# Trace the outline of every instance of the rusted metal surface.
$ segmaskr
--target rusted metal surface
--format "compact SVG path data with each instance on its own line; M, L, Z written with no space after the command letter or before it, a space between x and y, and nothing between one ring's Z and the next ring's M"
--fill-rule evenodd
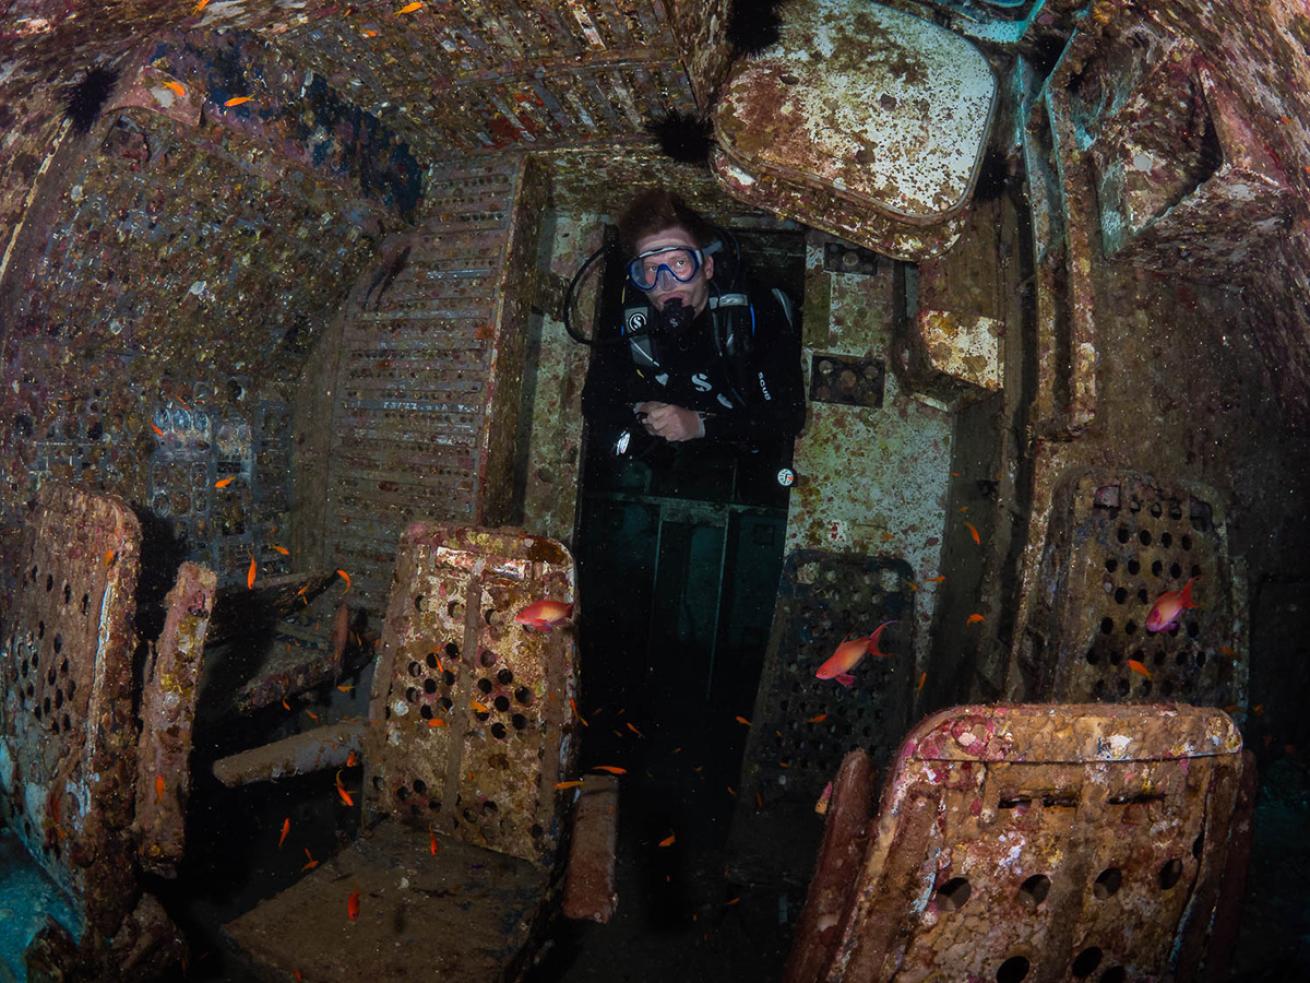
M332 423L334 450L328 463L325 550L329 563L349 569L359 605L381 613L393 565L395 541L407 522L420 518L502 523L521 499L524 474L515 454L525 346L539 220L544 207L544 185L536 169L523 160L508 159L447 168L429 181L426 219L411 237L390 247L391 262L367 273L344 329L334 372Z
M728 844L733 875L751 882L777 879L804 884L812 856L799 847L796 858L781 842L802 843L799 818L807 815L844 754L855 747L866 747L881 762L888 761L908 722L914 682L912 572L905 562L814 550L795 550L785 560L770 639L744 757L739 799ZM900 622L887 628L880 644L888 658L866 657L855 671L856 683L849 690L830 680L819 680L814 673L844 639L869 633L888 619Z
M618 777L604 775L588 777L584 786L578 792L574 809L569 854L561 910L567 918L607 923L613 917L618 901L615 879L619 794Z
M340 579L335 570L325 569L283 574L267 577L258 574L253 589L245 583L225 587L218 590L207 638L210 645L246 634L258 633L267 629L273 621L298 613L315 604L326 589Z
M817 352L811 355L809 371L810 378L809 397L811 403L820 402L863 407L875 409L881 407L883 402L886 368L882 359L871 359Z
M568 797L553 788L570 771L577 746L570 704L576 685L575 643L568 628L536 634L512 622L516 611L541 598L573 601L573 562L566 550L552 539L415 522L402 537L370 703L370 731L365 754L365 809L368 816L384 816L544 865L552 862Z
M1234 573L1229 562L1226 510L1210 491L1173 486L1135 474L1092 473L1070 481L1057 496L1052 529L1045 537L1047 552L1040 577L1045 585L1027 629L1027 658L1019 663L1032 698L1068 701L1150 702L1164 698L1214 706L1242 705L1246 698L1249 673L1245 605L1238 609L1232 591ZM1155 634L1145 631L1146 615L1166 590L1178 590L1192 577L1197 609L1185 611L1176 629ZM1137 662L1150 676L1129 667L1129 659Z
M644 124L673 110L693 111L695 106L665 3L656 0L534 0L528 3L482 0L465 4L429 4L409 15L328 10L273 37L273 41L368 111L382 118L430 161L474 153L644 139Z
M291 775L300 775L335 767L343 767L350 753L362 751L365 721L359 718L349 718L288 737L278 741L220 759L214 763L213 774L225 786L234 787L259 781L274 780Z
M703 113L708 111L731 66L735 52L727 42L726 31L732 7L731 0L667 0L680 44L682 60L686 68L697 105Z
M1220 980L1229 978L1229 968L1238 940L1238 932L1246 890L1254 833L1255 807L1259 786L1259 772L1255 755L1251 750L1244 750L1236 802L1233 810L1226 867L1222 876L1223 886L1206 946L1205 959L1205 979Z
M224 932L244 955L252 978L280 982L299 972L305 979L352 983L362 978L380 981L515 979L548 891L548 872L529 861L439 835L437 855L430 855L429 839L397 823L384 823L289 888L224 927ZM347 900L357 890L360 903L357 921L347 919Z
M138 852L142 868L160 876L173 877L184 850L186 807L190 790L190 758L194 720L207 631L213 609L217 578L213 572L190 562L183 564L165 602L167 611L163 631L151 649L142 684L141 709L142 732L138 747L136 788L138 793L133 827L138 839Z
M560 212L580 221L587 215L600 214L615 222L638 191L653 187L673 189L700 213L716 221L741 213L744 207L723 190L704 167L674 161L656 149L644 146L620 146L600 150L592 148L543 151L532 154L547 173L550 183L550 203Z
M922 259L947 249L959 233L958 221L969 200L991 123L997 83L984 56L966 41L923 20L880 6L850 6L830 0L808 0L786 6L781 41L763 54L738 64L715 110L715 173L734 196L902 259Z
M1004 979L1081 977L1120 970L1127 979L1192 976L1227 863L1229 831L1241 761L1241 740L1229 717L1218 711L1180 706L1116 707L1072 705L961 707L930 716L909 734L886 789L854 895L841 923L834 958L819 979L920 979L942 974Z
M940 401L926 400L910 389L894 370L885 377L881 408L811 402L805 431L796 442L794 468L800 477L791 494L785 552L807 549L904 561L918 588L911 614L915 626L901 625L915 640L914 671L924 670L948 527L946 509L953 451L954 416ZM893 367L892 339L896 316L893 263L881 265L873 275L824 273L822 237L811 234L807 256L803 353L806 365L814 355L880 360ZM861 627L852 624L834 630L856 632ZM823 768L836 767L836 754Z
M42 490L36 511L25 530L14 593L6 598L1 668L4 699L0 728L0 803L4 820L53 880L69 893L92 935L111 937L135 903L130 833L136 771L135 723L132 701L132 620L139 563L139 524L124 502L107 496L95 496L66 486L50 485Z
M1001 387L1003 375L1001 339L1004 328L1003 322L980 316L961 316L945 311L919 309L916 323L919 337L933 369L945 376L984 390L995 391Z
M816 979L831 957L841 917L848 906L867 843L868 825L874 805L874 769L869 755L861 748L847 753L833 779L823 835L804 907L794 933L792 947L783 974L784 983L802 983Z

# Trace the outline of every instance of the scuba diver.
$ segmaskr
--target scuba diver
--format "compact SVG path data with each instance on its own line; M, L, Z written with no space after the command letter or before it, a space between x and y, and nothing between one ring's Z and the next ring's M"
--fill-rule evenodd
M583 414L616 458L645 454L655 444L694 442L730 446L775 462L779 455L759 451L786 445L783 455L789 464L790 441L804 425L805 405L791 301L782 290L738 289L739 270L725 270L731 263L712 227L676 195L657 189L638 193L619 220L618 231L626 265L623 312L616 336L602 337L594 346L582 398Z

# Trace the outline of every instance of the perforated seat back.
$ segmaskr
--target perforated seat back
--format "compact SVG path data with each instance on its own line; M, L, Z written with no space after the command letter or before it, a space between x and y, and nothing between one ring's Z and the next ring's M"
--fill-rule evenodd
M1123 980L1191 978L1201 958L1226 863L1229 829L1240 770L1241 738L1226 713L1185 706L1024 705L956 708L929 717L910 733L883 797L874 833L826 974L826 980L992 979L1001 981L1074 979Z
M16 588L4 605L0 634L0 816L54 880L68 892L90 923L111 933L134 902L135 880L123 874L132 867L129 828L133 814L136 757L132 689L132 628L139 563L140 529L136 518L122 500L49 483L40 492L35 513L26 526L19 550Z
M402 533L373 686L365 760L366 818L384 815L542 865L553 862L566 796L554 787L571 769L576 747L571 706L576 686L576 647L571 625L537 633L514 623L515 614L532 602L546 598L572 602L574 595L573 558L559 542L510 531L492 531L416 522Z

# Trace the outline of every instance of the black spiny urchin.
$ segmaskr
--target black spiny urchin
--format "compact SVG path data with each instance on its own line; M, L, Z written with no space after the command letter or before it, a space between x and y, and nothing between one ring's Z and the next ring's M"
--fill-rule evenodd
M71 88L66 96L65 109L65 117L70 120L75 130L80 133L88 133L109 97L119 76L118 70L112 68L98 67L90 70L81 81Z
M657 138L664 153L672 159L682 162L702 165L707 163L713 142L709 121L691 114L670 112L664 116L648 123L646 129Z
M756 54L768 48L778 40L782 21L777 9L783 0L733 0L726 29L727 41L739 52L747 55Z

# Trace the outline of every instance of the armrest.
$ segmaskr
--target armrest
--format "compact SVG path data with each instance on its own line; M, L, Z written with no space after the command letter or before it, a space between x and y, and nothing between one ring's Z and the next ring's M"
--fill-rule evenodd
M589 776L574 807L571 843L565 877L563 911L567 918L607 923L617 908L617 892L615 886L615 870L618 800L618 779L613 776Z
M349 718L344 720L220 759L213 764L214 776L227 787L234 787L259 781L303 774L344 765L351 751L361 752L367 723L364 718Z
M863 749L856 749L845 755L835 779L815 870L793 939L793 947L784 970L783 979L787 983L809 983L820 978L830 959L837 936L837 928L849 902L849 896L864 855L872 809L874 770L871 759Z

